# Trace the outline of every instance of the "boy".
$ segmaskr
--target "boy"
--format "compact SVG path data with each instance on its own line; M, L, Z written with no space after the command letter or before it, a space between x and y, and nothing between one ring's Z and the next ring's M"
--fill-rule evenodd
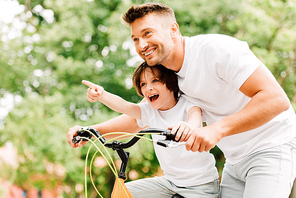
M173 133L177 131L182 134L180 141L186 141L192 130L201 126L201 109L188 101L181 95L179 97L179 91L177 77L173 71L166 68L161 65L157 65L152 67L148 66L144 61L135 71L133 77L133 82L139 95L144 97L146 101L139 104L130 103L117 96L105 91L102 87L87 81L81 82L88 86L87 99L91 102L99 101L115 111L126 114L136 119L139 127L166 128L171 128ZM215 165L214 157L208 152L199 153L187 151L184 145L169 149L154 145L155 151L161 167L164 173L164 177L157 177L139 180L127 183L126 185L134 197L156 197L160 198L165 197L170 197L176 193L185 197L204 197L209 198L213 197L218 198L218 174ZM157 135L153 135L152 139L159 139L164 137Z

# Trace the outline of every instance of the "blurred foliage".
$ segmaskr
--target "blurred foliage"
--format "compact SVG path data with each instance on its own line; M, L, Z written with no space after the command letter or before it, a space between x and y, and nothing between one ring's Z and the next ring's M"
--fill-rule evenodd
M80 149L72 149L66 142L66 133L71 126L78 125L85 126L105 121L117 115L98 103L89 103L86 99L86 87L81 84L81 80L85 79L101 85L107 90L118 95L132 102L138 102L140 98L131 84L131 77L134 69L140 60L135 52L130 36L130 30L121 23L121 15L133 4L139 4L149 1L137 0L75 0L71 1L59 0L18 0L24 8L24 12L16 16L17 25L11 24L1 24L0 28L4 27L10 31L0 31L0 66L1 84L0 97L1 101L6 100L7 94L13 94L15 106L5 119L0 122L3 126L0 130L0 147L10 140L17 149L19 166L17 170L7 169L12 174L0 174L0 176L26 189L32 186L40 188L51 188L58 184L63 184L65 197L74 197L78 194L84 194L74 190L77 184L84 184L84 162L87 150L87 146ZM252 50L272 72L289 97L294 108L296 107L296 63L295 59L296 49L296 29L295 25L296 11L296 2L292 0L240 0L236 1L228 0L189 0L185 1L171 0L157 1L168 5L174 9L182 34L186 36L211 33L220 33L229 35L248 42ZM158 170L158 163L156 159L150 142L142 141L131 151L131 158L128 168L132 173L136 173L133 179L147 177L155 174ZM109 168L94 168L93 177L98 188L107 198L113 180ZM218 148L212 150L216 157L219 169L223 166L223 157ZM18 30L21 31L21 35L11 38L10 34ZM96 197L93 188L89 187L91 196ZM96 149L91 149L91 157L94 153ZM1 102L2 107L6 102Z

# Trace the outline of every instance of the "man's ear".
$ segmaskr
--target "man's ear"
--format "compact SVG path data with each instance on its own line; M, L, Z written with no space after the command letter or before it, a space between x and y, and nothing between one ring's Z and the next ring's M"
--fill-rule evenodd
M171 36L173 37L177 37L175 36L179 35L179 27L177 23L175 22L176 23L172 23L170 27L171 31Z

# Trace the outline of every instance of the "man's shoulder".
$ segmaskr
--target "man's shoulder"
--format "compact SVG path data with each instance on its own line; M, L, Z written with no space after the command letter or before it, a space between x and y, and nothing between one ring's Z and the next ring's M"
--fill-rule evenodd
M226 52L230 51L231 52L235 51L242 46L245 46L246 42L241 41L233 37L227 35L219 34L203 34L195 36L189 37L188 36L185 44L185 48L188 50L186 51L198 52L203 51L207 51L208 56L209 55L208 51L209 52L216 54L218 53L219 54L224 51Z
M186 41L186 43L190 45L190 44L194 44L196 46L195 44L204 45L209 45L216 44L233 41L237 41L239 40L235 38L227 35L219 34L200 34L195 36L185 37Z
M187 97L186 95L182 94L179 98L178 102L183 108L186 107L189 109L194 106L197 106L192 102L190 102L192 101L188 99L188 97L190 98L189 96Z
M199 48L209 46L207 45L212 45L213 42L214 44L217 36L212 34L200 34L195 36L185 37L186 44L185 42L186 49L187 48L191 48L191 49L195 48Z

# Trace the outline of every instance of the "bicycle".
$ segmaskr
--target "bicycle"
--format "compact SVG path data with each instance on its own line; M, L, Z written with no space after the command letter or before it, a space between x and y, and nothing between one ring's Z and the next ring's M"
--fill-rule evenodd
M111 142L109 142L95 129L88 127L83 127L77 131L77 135L72 139L72 143L77 143L81 141L90 141L93 143L95 143L90 140L93 136L97 138L102 145L107 148L110 148L116 151L121 161L120 168L113 187L111 198L133 198L130 192L125 185L124 182L126 179L126 169L129 158L130 153L124 150L125 149L129 148L138 142L143 135L150 134L156 134L165 136L165 140L159 140L155 141L157 145L165 147L175 147L179 145L175 140L175 135L171 134L171 130L167 130L153 129L153 128L141 130L139 133L135 134L133 138L127 142L120 142L115 140ZM182 198L184 197L178 194L174 194L171 198ZM128 134L131 135L133 134Z

